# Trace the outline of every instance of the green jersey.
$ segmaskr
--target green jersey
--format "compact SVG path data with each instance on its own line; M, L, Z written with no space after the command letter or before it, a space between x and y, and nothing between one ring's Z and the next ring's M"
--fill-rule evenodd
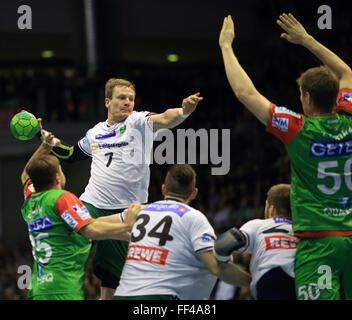
M267 130L279 138L285 145L291 164L291 206L293 225L293 229L296 235L305 236L342 235L352 235L352 177L351 173L352 167L352 116L348 113L352 111L352 90L344 89L339 92L338 99L338 104L333 113L312 117L308 117L302 114L298 114L284 107L280 107L273 104L270 107L270 115Z
M66 294L78 294L83 296L85 265L88 258L91 246L91 242L78 233L79 229L85 226L93 220L88 211L76 196L67 191L61 190L51 190L35 193L31 191L32 185L29 180L25 186L25 199L22 209L22 215L28 227L34 261L31 282L30 296Z

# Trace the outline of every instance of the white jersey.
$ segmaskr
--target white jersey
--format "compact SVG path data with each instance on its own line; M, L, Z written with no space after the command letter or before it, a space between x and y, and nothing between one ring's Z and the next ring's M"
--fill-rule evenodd
M121 277L120 283L115 292L116 296L166 295L176 296L180 299L194 300L208 299L217 279L197 257L197 253L213 250L216 237L213 229L205 216L199 211L185 204L171 200L164 200L149 204L139 214L133 227L126 260Z
M146 203L148 198L148 191L150 176L150 171L149 167L153 142L153 130L149 120L149 112L134 112L122 122L109 126L107 121L99 123L87 132L86 136L78 142L79 148L86 154L92 158L91 170L89 182L79 199L89 203L100 209L117 209L126 208L132 203Z
M256 290L256 285L259 279L267 272L273 268L279 267L290 276L294 278L294 260L298 239L293 236L291 220L284 218L275 217L273 218L261 220L262 219L254 219L244 224L240 229L246 235L246 246L238 250L238 252L251 254L250 270L252 277L252 281L250 285L250 289L253 297L257 299Z

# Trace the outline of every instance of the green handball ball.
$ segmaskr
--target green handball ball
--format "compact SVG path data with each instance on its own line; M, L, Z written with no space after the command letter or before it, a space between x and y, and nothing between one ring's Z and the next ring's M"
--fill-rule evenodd
M39 130L38 122L35 116L32 114L28 112L20 112L15 115L12 119L10 123L10 129L15 138L19 139L20 140L29 140L33 138L37 133Z

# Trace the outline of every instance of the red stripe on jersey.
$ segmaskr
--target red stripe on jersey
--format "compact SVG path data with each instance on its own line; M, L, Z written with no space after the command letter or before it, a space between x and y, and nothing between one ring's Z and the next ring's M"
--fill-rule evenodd
M317 237L336 236L352 236L352 230L348 230L344 231L338 230L340 231L300 231L294 232L294 235L298 237Z
M264 238L266 243L266 250L285 249L296 249L297 247L298 240L294 238L286 236L279 235L277 236L267 236Z
M148 247L136 245L130 245L128 249L128 251L126 260L131 260L142 261L154 264L165 265L168 254L168 251L163 249L152 247Z
M338 94L337 101L337 106L334 107L334 111L337 112L342 111L340 110L346 111L350 113L352 113L352 89L341 89Z
M61 195L58 199L56 203L56 207L58 215L73 229L77 231L91 221L94 220L90 215L88 211L81 201L73 194L67 191Z
M304 119L303 115L294 112L284 107L278 106L271 104L269 114L269 119L267 127L267 131L271 133L281 140L287 146L296 136L303 127Z
M29 179L24 186L24 198L25 200L29 198L31 194L32 195L34 193L34 187L30 179ZM33 190L31 190L32 188Z

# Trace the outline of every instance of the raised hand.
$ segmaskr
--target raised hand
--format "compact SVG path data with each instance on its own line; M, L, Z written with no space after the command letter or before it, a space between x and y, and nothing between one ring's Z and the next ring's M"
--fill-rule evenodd
M231 15L228 15L228 16L224 18L222 29L220 33L219 40L219 44L221 48L231 47L232 45L233 39L235 38L235 34L234 25Z
M43 136L44 140L44 142L50 146L54 147L55 146L59 146L61 144L61 140L57 138L53 135L54 134L43 129L41 129L41 135Z
M184 99L183 98L182 105L183 113L186 115L192 113L195 109L199 101L203 100L203 97L199 97L200 93L198 92Z
M290 13L289 14L283 13L276 22L285 32L280 35L281 38L283 38L292 43L301 45L304 41L310 37L310 36L306 31L304 27L296 20L294 16Z

